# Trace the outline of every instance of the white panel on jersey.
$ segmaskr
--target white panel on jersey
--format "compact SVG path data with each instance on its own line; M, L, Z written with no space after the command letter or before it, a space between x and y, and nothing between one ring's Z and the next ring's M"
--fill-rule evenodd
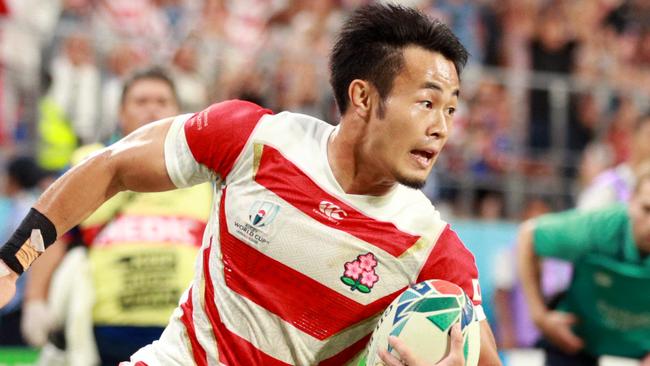
M194 158L190 150L186 139L184 127L185 123L193 114L184 114L176 117L172 123L165 138L164 149L165 162L168 174L170 178L176 187L181 188L188 187L208 181L217 179L215 175L208 168L198 163Z

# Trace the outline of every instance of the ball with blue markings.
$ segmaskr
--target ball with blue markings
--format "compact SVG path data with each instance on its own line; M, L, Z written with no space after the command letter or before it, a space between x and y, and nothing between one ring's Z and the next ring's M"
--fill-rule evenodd
M392 335L397 337L404 341L418 358L431 362L437 362L442 359L448 354L450 347L450 330L455 323L460 322L463 341L463 350L466 366L477 366L480 348L480 328L476 313L470 299L460 287L450 282L442 280L427 280L410 287L393 301L382 315L374 331L367 352L366 366L383 365L378 355L378 351L383 348L399 357L388 343L388 337Z

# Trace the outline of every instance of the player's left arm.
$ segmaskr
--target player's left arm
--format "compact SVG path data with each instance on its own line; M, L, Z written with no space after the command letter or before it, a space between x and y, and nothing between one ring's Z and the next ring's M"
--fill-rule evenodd
M501 362L498 356L496 344L494 336L490 326L486 319L479 321L481 335L480 333L481 344L479 358L479 366L486 366L501 365Z
M416 282L420 282L427 279L442 279L459 285L471 300L477 310L481 333L481 344L479 360L479 365L483 366L494 365L501 365L497 352L495 338L481 306L482 302L478 271L473 254L468 249L448 224L443 230L438 239L425 264L421 270Z

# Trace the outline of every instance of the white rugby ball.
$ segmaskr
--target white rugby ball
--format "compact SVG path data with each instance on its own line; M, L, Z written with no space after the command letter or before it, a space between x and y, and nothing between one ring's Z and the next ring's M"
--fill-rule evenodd
M395 355L399 356L388 343L388 337L392 335L397 337L404 341L419 359L431 362L437 362L442 359L448 354L450 346L450 329L455 323L460 322L463 339L463 350L466 366L477 366L480 348L480 327L472 302L460 287L450 282L442 280L427 280L410 287L393 301L382 315L374 331L368 347L366 366L384 365L378 355L378 351L383 348Z

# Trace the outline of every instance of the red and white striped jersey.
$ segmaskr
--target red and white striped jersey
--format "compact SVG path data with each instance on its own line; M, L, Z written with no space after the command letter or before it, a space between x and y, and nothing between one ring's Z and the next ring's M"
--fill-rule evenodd
M275 114L249 102L229 101L213 105L200 113L176 117L165 141L165 158L169 176L176 186L183 187L209 180L216 181L212 214L204 235L194 282L185 294L160 340L142 349L131 358L134 365L293 365L346 365L364 350L379 316L392 300L410 284L437 277L461 285L482 313L477 269L472 255L420 191L399 185L384 197L346 194L335 180L327 159L327 142L335 127L309 116L286 112Z

